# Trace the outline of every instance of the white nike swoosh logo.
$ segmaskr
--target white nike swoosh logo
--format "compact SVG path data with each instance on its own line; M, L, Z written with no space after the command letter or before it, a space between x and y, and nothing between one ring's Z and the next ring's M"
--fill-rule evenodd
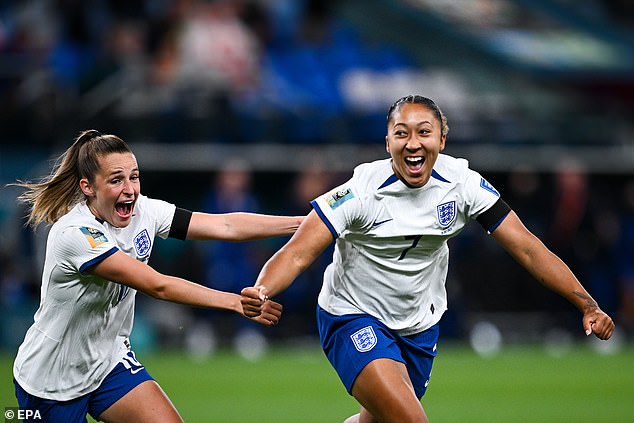
M388 222L393 220L392 218L381 221L375 221L372 226L372 228L374 228Z
M132 369L130 369L131 374L135 374L144 369L144 367L140 367L142 368Z

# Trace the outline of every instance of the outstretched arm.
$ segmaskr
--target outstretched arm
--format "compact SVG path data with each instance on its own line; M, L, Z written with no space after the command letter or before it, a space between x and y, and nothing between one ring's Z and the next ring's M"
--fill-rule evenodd
M118 251L90 268L88 272L101 278L120 283L145 293L155 298L187 305L233 311L264 325L272 325L277 324L281 315L282 308L280 304L270 301L264 303L261 314L257 316L246 316L243 312L240 301L241 297L237 294L211 289L181 278L165 275L155 270L151 267L128 256L120 251Z
M305 217L297 216L289 217L240 212L220 214L193 212L187 233L187 240L210 240L243 241L254 240L294 234Z
M519 263L531 273L537 280L550 289L566 298L583 313L583 325L586 335L593 333L599 338L604 340L610 338L614 330L614 324L611 318L599 308L598 304L584 288L566 264L556 255L552 252L533 234L525 227L517 215L512 210L499 226L492 234L493 238Z
M256 316L260 311L261 300L279 293L288 287L300 273L304 271L328 246L333 240L333 235L313 209L308 215L292 238L278 251L271 257L263 267L258 277L254 287L246 288L242 291L242 303L246 316Z

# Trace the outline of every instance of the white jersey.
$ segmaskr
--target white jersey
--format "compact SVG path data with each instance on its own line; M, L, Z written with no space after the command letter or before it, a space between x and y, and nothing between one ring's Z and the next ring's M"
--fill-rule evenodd
M47 242L39 308L34 317L34 323L27 332L24 340L18 351L13 370L15 379L25 391L38 397L61 401L73 399L95 390L128 349L134 314L135 290L119 283L102 279L83 272L91 266L103 260L118 250L147 264L155 236L167 238L176 207L163 201L150 199L141 195L137 200L130 224L124 228L116 228L96 218L90 211L85 202L77 205L51 227Z
M350 180L312 202L313 207L337 240L332 262L326 269L318 303L326 311L335 315L366 313L377 318L390 328L403 335L410 335L427 329L439 321L447 306L445 283L447 274L449 253L447 240L460 232L467 223L494 205L499 198L499 193L478 173L468 168L468 161L440 154L427 184L418 188L409 187L397 178L393 171L390 158L358 166Z

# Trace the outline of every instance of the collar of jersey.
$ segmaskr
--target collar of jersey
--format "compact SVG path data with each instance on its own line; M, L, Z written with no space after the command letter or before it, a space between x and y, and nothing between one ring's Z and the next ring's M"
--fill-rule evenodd
M392 174L391 176L384 181L378 189L381 189L390 185L398 181L399 179L396 174ZM443 177L434 169L432 169L432 171L431 176L436 179L442 182L449 183L451 182L449 181ZM412 187L410 186L404 182L405 185L411 188L418 188L416 187Z

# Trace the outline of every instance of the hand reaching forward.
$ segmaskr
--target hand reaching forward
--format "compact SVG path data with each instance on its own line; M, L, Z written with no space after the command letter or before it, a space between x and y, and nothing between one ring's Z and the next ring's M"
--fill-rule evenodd
M595 307L590 309L583 314L583 325L585 332L588 336L593 333L600 339L605 340L609 339L612 335L615 329L615 325L610 317L599 308Z
M241 302L243 315L259 323L266 325L274 325L278 323L282 313L282 305L269 299L265 287L259 286L261 287L250 287L244 288L241 292Z

